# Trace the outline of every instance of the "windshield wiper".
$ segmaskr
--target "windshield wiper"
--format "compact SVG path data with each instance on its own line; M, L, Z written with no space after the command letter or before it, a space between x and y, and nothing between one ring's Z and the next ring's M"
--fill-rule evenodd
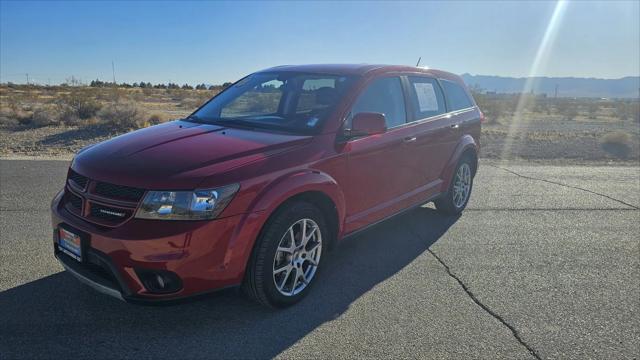
M192 115L194 114L190 115L183 120L185 120L197 123L208 123L208 122L196 115Z
M224 126L229 127L236 127L241 128L254 129L260 127L259 125L254 122L238 119L216 119L212 121L209 123L216 125Z

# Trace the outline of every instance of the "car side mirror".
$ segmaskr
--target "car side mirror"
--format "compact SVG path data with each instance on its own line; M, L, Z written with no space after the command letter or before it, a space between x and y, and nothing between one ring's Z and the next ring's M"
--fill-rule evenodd
M363 112L355 115L352 120L352 125L348 135L349 137L366 136L381 134L387 131L385 115L381 113L367 112Z

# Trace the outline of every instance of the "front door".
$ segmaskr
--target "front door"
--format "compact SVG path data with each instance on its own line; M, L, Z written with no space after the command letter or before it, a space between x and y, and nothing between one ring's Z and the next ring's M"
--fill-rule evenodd
M385 115L388 131L382 134L353 139L346 144L345 151L347 151L349 184L345 195L347 207L346 232L350 232L388 216L401 196L411 189L412 178L411 163L407 156L408 148L406 141L406 110L402 84L399 77L385 77L374 80L362 93L353 105L345 127L350 128L350 118L361 112L377 112Z

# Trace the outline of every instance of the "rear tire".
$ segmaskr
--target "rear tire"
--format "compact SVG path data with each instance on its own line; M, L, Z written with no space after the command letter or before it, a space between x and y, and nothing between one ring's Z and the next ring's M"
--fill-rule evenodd
M251 258L248 265L243 285L243 289L249 297L268 307L285 307L295 304L305 297L314 283L322 264L322 255L329 239L329 234L323 214L318 208L306 202L295 202L284 206L272 215L256 242Z
M447 215L459 215L466 207L470 197L473 185L473 180L475 173L474 164L470 156L467 155L462 157L457 164L454 172L447 192L440 198L434 201L437 210L441 213Z

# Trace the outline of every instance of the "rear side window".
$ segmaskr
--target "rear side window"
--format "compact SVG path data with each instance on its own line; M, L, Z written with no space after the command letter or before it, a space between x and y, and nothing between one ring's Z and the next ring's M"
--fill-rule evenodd
M409 78L413 106L414 119L418 120L438 115L446 112L445 100L438 82L432 78L410 76Z
M353 106L351 112L347 125L350 129L352 117L361 112L373 112L385 114L387 127L390 128L402 125L406 123L406 114L403 91L400 78L396 77L390 77L388 78L381 78L376 80L367 87L359 97Z
M465 109L473 106L473 101L469 97L467 93L462 86L456 83L449 81L445 80L441 80L442 85L450 107L450 111Z

